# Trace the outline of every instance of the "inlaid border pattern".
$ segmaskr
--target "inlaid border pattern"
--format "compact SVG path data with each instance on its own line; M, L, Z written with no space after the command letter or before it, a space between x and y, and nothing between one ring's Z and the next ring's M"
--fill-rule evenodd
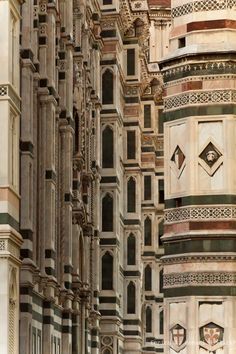
M183 5L172 8L172 18L174 18L190 14L194 12L211 11L215 10L236 9L236 0L211 0L205 1L207 0L203 0L199 1L195 1L187 3Z
M236 207L232 206L217 206L213 207L213 206L209 207L203 206L205 207L184 207L173 209L169 209L164 211L164 216L165 224L170 224L176 222L192 220L214 220L227 219L229 220L236 219Z
M236 285L236 273L232 272L198 272L200 273L194 272L188 272L184 273L176 273L164 274L163 279L163 288L179 287L194 286L206 285L210 286L223 285L221 284L228 285Z
M236 90L216 90L212 91L189 92L185 93L164 99L164 107L165 111L185 106L194 105L214 103L235 103L236 101Z

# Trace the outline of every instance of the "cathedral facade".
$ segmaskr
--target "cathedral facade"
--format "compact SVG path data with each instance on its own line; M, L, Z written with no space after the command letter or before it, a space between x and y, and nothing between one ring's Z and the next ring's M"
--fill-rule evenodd
M2 50L0 73L0 272L1 276L0 297L0 354L145 354L150 353L179 354L234 354L235 313L235 184L234 180L235 104L235 0L90 0L0 0L0 42Z

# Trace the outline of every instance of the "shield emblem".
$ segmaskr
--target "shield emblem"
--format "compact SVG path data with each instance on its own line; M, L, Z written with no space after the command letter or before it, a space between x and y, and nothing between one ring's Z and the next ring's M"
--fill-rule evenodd
M215 326L216 327L204 327L203 330L203 334L205 342L211 346L213 346L219 342L220 340L221 335L221 331L219 327Z
M186 336L186 332L185 328L178 324L177 325L173 327L171 331L172 333L172 339L175 345L179 347L185 342Z

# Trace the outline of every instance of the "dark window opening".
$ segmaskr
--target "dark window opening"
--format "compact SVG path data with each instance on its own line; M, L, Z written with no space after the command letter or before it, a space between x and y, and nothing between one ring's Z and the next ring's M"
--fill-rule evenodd
M150 307L147 307L146 310L146 332L150 333L151 331L152 333L152 311Z
M103 5L111 5L112 4L112 0L103 0Z
M130 314L135 314L135 310L136 306L135 305L136 295L136 291L135 286L133 282L130 282L127 288L127 313Z
M132 234L128 236L127 243L127 264L130 265L135 265L136 263L136 243L135 236Z
M150 104L148 105L144 105L144 128L151 128L151 106Z
M163 291L163 270L164 269L160 270L159 277L159 290L161 294Z
M105 168L112 168L113 166L114 161L113 160L114 151L113 146L114 142L113 141L113 131L108 125L104 130L102 134L102 167Z
M158 228L158 233L159 241L159 245L163 245L162 244L161 236L162 237L164 233L164 222L163 220L159 223Z
M136 135L135 131L127 131L127 159L135 159L136 155Z
M163 114L163 110L160 109L158 112L158 132L159 134L163 134L163 127L164 123L163 125L164 119Z
M159 317L159 322L160 334L164 334L164 326L163 315L163 311L161 311Z
M164 181L165 180L161 179L158 184L159 189L158 193L159 191L159 203L162 203L160 204L164 203Z
M181 48L185 47L186 45L186 38L184 37L180 38L178 40L178 47Z
M109 70L107 70L103 73L102 78L102 103L105 104L113 104L113 98L114 100L113 93L113 73Z
M144 245L147 246L151 246L152 242L152 222L150 218L148 217L147 217L144 222Z
M127 49L127 75L135 75L135 49L133 48L129 48L131 49Z
M148 264L145 268L145 274L144 278L145 282L145 291L151 291L152 289L152 270L150 266Z
M106 252L104 256L102 258L102 290L112 290L113 288L113 256L108 252Z
M151 182L152 182L151 180L151 176L144 176L144 200L151 200L152 187Z
M134 179L134 178L131 177L128 181L127 186L127 211L130 212L135 212L136 210L136 183Z
M106 195L102 200L102 231L113 231L113 199L111 195L107 194Z

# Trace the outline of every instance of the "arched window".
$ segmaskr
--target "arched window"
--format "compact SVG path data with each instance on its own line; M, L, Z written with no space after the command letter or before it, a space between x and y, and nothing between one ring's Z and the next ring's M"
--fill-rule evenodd
M103 130L102 135L102 167L105 168L112 168L113 166L113 157L114 153L113 148L113 130L108 126Z
M102 290L113 290L113 256L108 252L107 252L103 255L102 260Z
M146 332L148 332L148 333L152 332L152 309L149 307L147 307L146 310Z
M127 187L127 211L130 212L135 212L136 210L136 183L134 178L132 177L128 180Z
M127 240L127 264L130 265L135 265L136 263L136 240L134 235L132 234L130 234Z
M105 349L103 352L103 354L111 354L111 350L109 349Z
M152 242L152 220L148 217L147 217L144 222L144 245L147 246L151 246Z
M150 266L151 265L147 265L145 268L145 290L147 291L151 291L152 289L152 270Z
M127 313L130 314L135 314L135 310L136 306L135 307L136 293L135 284L132 282L130 282L127 288Z
M102 78L102 103L105 104L113 104L113 98L114 100L113 93L113 84L114 86L113 80L114 82L113 74L111 70L108 69L103 73Z
M102 231L108 232L109 231L113 231L113 199L112 197L108 192L102 200Z

